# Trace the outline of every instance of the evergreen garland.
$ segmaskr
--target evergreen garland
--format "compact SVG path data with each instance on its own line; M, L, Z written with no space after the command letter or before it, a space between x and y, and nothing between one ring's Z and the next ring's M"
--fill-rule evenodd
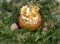
M0 0L0 44L60 44L60 3L56 2L58 1L52 0L13 0L9 1L5 0ZM26 29L22 29L18 28L12 32L10 29L11 24L13 23L17 23L18 25L18 17L20 14L20 8L25 5L30 3L33 3L34 4L40 8L40 11L39 11L42 17L42 23L41 27L36 30L38 31L33 32ZM42 35L42 29L43 29L45 25L48 25L48 31L43 33ZM44 23L46 22L47 24Z

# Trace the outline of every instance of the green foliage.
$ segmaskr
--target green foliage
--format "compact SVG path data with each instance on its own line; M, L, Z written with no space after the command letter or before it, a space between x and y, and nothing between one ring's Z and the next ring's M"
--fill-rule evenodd
M60 4L54 0L13 0L10 2L9 2L6 0L1 0L0 3L0 44L60 44L60 6L59 8ZM12 32L10 29L11 24L13 23L17 23L18 25L18 16L20 15L20 11L21 7L27 4L29 4L32 3L39 7L40 9L40 11L39 11L42 17L42 23L41 27L40 27L34 32L30 31L26 29L21 29L19 28L15 30ZM42 35L42 30L45 25L44 26L45 22L47 22L48 26L48 31L43 34Z

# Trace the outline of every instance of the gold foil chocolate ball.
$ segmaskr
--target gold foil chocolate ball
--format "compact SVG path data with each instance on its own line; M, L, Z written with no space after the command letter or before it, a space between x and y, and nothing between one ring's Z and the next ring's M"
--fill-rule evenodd
M23 6L21 9L21 12L19 18L19 26L22 28L26 28L30 30L35 31L38 27L39 29L39 27L41 24L41 16L39 12L39 8L37 6L33 5L30 4L30 5Z

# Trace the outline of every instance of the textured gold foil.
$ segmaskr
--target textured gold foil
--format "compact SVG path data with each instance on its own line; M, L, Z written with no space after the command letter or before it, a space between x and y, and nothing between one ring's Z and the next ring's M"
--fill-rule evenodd
M23 28L27 28L33 31L37 29L41 24L41 16L38 11L39 11L39 8L37 6L31 5L25 5L27 6L23 6L21 9L21 13L19 17L19 26Z

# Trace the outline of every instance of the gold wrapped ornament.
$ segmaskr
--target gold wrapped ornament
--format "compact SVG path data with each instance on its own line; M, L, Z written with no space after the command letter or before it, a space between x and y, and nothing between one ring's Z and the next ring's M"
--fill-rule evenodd
M19 26L22 28L26 28L30 30L35 31L41 24L41 15L39 13L39 8L37 6L33 5L29 4L31 5L26 5L21 8L21 12L19 18Z

